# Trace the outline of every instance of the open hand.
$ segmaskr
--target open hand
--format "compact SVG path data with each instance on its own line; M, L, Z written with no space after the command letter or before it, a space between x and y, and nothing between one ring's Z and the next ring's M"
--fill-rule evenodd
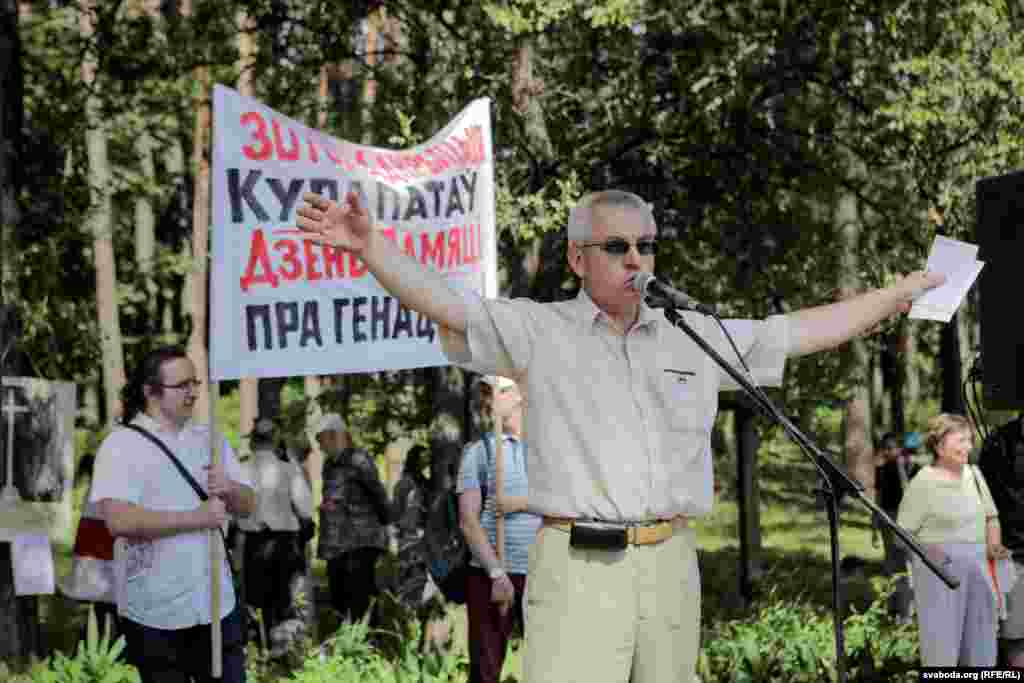
M492 580L492 588L491 601L496 603L500 613L504 615L511 605L514 600L515 590L510 578L506 575Z
M319 243L337 247L357 254L363 251L367 245L372 228L369 214L359 201L358 195L350 192L346 197L342 206L316 193L304 193L303 203L297 210L297 226L303 233L305 238Z

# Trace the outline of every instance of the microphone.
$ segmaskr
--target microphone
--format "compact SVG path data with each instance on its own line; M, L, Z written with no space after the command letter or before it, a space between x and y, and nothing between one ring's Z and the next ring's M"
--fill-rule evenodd
M717 315L714 305L705 304L697 301L682 291L660 281L650 273L640 272L633 275L630 281L630 286L645 297L659 298L674 308L693 311L707 315Z

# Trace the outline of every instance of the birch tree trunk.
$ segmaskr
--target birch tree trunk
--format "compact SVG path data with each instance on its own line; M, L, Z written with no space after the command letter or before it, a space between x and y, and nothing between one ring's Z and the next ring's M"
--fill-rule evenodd
M154 268L156 253L156 214L152 189L156 183L156 170L154 157L155 143L148 126L144 126L136 138L134 147L139 166L139 173L145 189L136 194L134 210L135 224L135 259L146 293L146 300L144 305L145 321L143 336L154 336L160 331L160 322L157 318L159 309L159 294L154 275ZM156 31L160 31L159 3L154 0L135 0L129 4L129 13L131 17L145 16L151 21Z
M516 51L511 74L513 109L523 120L523 129L533 157L540 163L550 162L554 157L554 149L552 145L540 96L543 90L543 83L534 76L533 64L535 35L524 34ZM544 262L543 255L551 252L560 236L555 230L535 241L520 263L510 264L508 290L503 296L528 296L548 301L560 284L560 275L555 275L554 264ZM540 174L534 174L530 188L531 192L539 190L546 179ZM556 271L562 272L560 264Z
M317 375L304 376L304 396L308 403L306 428L308 434L314 428L323 413L317 401L322 392L323 384L321 377ZM329 103L329 67L325 65L320 68L318 95L318 108L316 122L318 130L326 129ZM322 455L319 451L319 446L314 441L312 451L308 454L306 465L314 495L314 505L319 506L322 487L320 465Z
M905 383L905 415L912 418L917 416L917 411L921 395L921 385L919 368L917 364L918 346L918 335L920 327L916 320L907 319L905 323L906 327L905 352L903 356L903 363ZM917 430L917 425L908 423L908 431Z
M194 183L192 239L192 266L190 270L190 311L192 322L188 346L188 354L195 365L197 377L208 386L209 380L209 364L207 347L208 327L209 234L210 212L210 164L209 149L212 121L210 97L210 78L208 66L197 66L194 71L193 81L194 87L193 100L195 115L192 161ZM206 416L210 414L210 391L200 391L193 409L195 415ZM192 0L183 0L181 10L183 16L192 17Z
M14 255L17 249L15 227L19 221L17 198L20 185L18 172L21 153L21 130L23 118L23 101L20 41L18 31L18 9L15 0L0 0L0 103L0 219L2 226L0 249L0 280L2 284L3 301L9 303L19 299L14 268ZM15 596L14 589L11 543L3 541L0 545L0 661L18 663L32 649L31 626L33 621L27 611L27 599Z
M257 48L255 37L255 22L242 8L237 15L238 30L239 68L238 91L245 96L255 98L255 67ZM247 435L251 434L259 408L260 398L260 383L257 378L245 377L240 380L239 388L240 408L240 433L243 437L240 450L243 455L251 452L251 445Z
M874 459L871 414L870 387L871 379L869 358L866 342L860 338L854 338L849 343L846 352L850 355L852 367L851 373L856 385L845 407L843 440L846 463L852 476L865 486L870 496L875 497ZM856 198L848 193L841 196L836 207L834 218L841 249L840 278L840 292L842 299L856 295L861 289L862 284L859 277L859 253L861 246L862 223Z
M93 254L96 279L96 294L98 317L100 326L106 423L111 424L121 413L120 392L125 383L123 348L118 309L116 266L112 235L113 226L112 205L110 190L111 174L107 151L107 139L101 114L99 98L94 93L87 98L85 117L87 122L86 141L90 179L91 207L86 219L93 238ZM80 31L87 44L93 41L96 29L96 0L84 0L81 4ZM90 49L83 60L82 76L85 87L91 89L96 87L97 65L95 54Z
M18 10L15 0L1 0L0 5L0 81L0 290L3 294L3 300L8 303L19 300L17 280L14 269L14 256L17 251L15 227L20 220L17 199L20 186L19 175L21 148L21 130L23 118L23 98L20 41L18 31Z
M182 287L177 300L173 297L163 301L161 328L165 340L176 339L181 331L177 321L187 319L187 306L191 299L191 273L186 273ZM171 143L163 152L163 161L168 175L173 178L176 186L171 201L178 203L180 209L186 203L187 191L186 187L185 158L183 147L180 141L180 135L172 135ZM191 258L191 240L186 239L181 247L186 257Z
M135 203L135 258L147 294L144 308L146 316L144 334L151 335L159 331L159 323L156 319L157 314L158 294L156 282L154 278L154 265L156 253L155 214L152 195L146 191L138 192ZM140 166L140 172L147 188L153 186L156 181L155 163L153 157L153 139L148 133L143 132L136 138L135 150Z

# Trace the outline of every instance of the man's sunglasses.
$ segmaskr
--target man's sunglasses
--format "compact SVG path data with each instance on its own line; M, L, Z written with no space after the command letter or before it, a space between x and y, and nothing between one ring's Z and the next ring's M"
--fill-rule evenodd
M617 256L623 256L628 253L631 246L635 244L637 253L642 256L651 256L657 254L658 243L656 239L641 239L634 243L621 238L614 238L601 242L585 243L580 245L581 248L594 247L601 247L604 252L610 255Z
M165 389L180 390L197 390L202 386L202 382L195 378L172 384L155 383L159 386Z

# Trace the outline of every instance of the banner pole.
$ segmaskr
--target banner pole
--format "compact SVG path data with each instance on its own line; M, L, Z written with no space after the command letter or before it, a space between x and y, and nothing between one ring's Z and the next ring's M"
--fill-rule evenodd
M492 392L492 413L495 437L496 476L494 497L495 501L496 551L500 567L504 569L506 565L505 558L505 525L504 512L502 508L504 497L504 469L503 418L496 406L500 391L500 381L496 376ZM503 602L498 608L503 615L511 605Z
M222 634L220 614L221 608L221 589L223 565L223 554L219 529L209 529L211 608L211 676L219 680L222 676ZM219 395L219 382L210 381L208 401L209 409L209 434L211 453L211 468L220 464L220 445L217 438L216 399Z
M502 506L504 495L503 419L494 408L492 403L492 409L495 437L496 479L495 494L496 544L497 557L503 569L505 565L505 521Z

